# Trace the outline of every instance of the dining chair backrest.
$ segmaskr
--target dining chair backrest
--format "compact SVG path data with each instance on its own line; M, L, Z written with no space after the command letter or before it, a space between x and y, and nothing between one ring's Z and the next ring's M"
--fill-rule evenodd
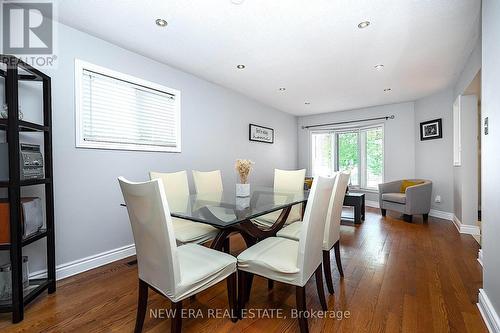
M331 198L330 199L326 220L325 231L323 243L323 250L330 250L333 246L340 238L340 229L341 217L344 199L350 176L350 173L346 172L338 172L336 176Z
M305 169L297 170L287 170L275 169L274 178L274 191L279 192L281 191L286 192L295 192L302 191L304 188L305 175L306 171Z
M150 180L157 179L161 179L162 181L169 207L172 212L182 212L187 210L189 195L189 187L187 175L187 171L180 171L178 172L167 173L155 172L150 172L149 174Z
M299 251L297 261L297 266L301 271L302 282L306 282L315 271L321 262L322 258L322 241L324 236L326 216L335 178L317 176L314 180L310 191L302 225L301 228L299 242Z
M304 191L304 186L306 169L296 170L287 170L275 169L274 178L274 192L295 192ZM292 207L287 220L292 221L296 221L301 219L301 205L296 205Z
M221 171L217 170L205 172L193 170L192 171L195 188L197 194L214 193L218 193L223 191L223 186L222 182Z
M172 297L175 293L175 288L180 282L180 267L178 262L176 241L169 209L162 181L158 179L141 183L130 182L123 177L119 177L119 182L127 208L134 238L138 267L139 278L167 296Z

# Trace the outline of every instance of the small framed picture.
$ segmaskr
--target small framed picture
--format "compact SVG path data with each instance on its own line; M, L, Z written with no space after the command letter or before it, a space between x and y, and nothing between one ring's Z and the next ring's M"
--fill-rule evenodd
M273 144L274 142L274 129L257 125L253 124L249 124L249 140L252 141L267 143Z
M442 119L440 118L441 119L437 119L424 122L420 123L420 137L421 141L427 140L438 139L443 137L442 134Z

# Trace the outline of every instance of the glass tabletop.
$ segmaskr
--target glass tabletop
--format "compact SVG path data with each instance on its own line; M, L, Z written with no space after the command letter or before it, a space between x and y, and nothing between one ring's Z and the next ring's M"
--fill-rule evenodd
M204 194L194 194L187 196L182 196L168 195L168 202L172 216L180 218L209 224L219 228L225 228L239 223L246 220L255 218L268 213L280 210L293 205L302 203L307 201L309 191L291 192L275 192L272 187L252 186L250 196L246 197L237 197L234 190L225 190L224 192Z

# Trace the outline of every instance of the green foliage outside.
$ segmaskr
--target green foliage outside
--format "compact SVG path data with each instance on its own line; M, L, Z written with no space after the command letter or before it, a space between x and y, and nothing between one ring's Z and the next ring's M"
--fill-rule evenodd
M355 166L359 165L358 142L358 132L351 132L349 133L340 133L338 136L338 150L339 148L338 160L339 170L344 171L351 170Z
M367 155L367 166L369 171L374 175L381 176L383 169L383 134L381 129L373 129L366 132L367 137L366 141Z

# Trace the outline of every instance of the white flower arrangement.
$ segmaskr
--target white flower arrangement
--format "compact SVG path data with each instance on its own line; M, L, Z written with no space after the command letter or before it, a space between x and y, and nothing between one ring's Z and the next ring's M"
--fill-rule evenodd
M238 173L240 181L241 184L245 184L248 182L248 178L253 165L254 165L254 162L250 160L246 159L237 159L235 164L235 168Z

